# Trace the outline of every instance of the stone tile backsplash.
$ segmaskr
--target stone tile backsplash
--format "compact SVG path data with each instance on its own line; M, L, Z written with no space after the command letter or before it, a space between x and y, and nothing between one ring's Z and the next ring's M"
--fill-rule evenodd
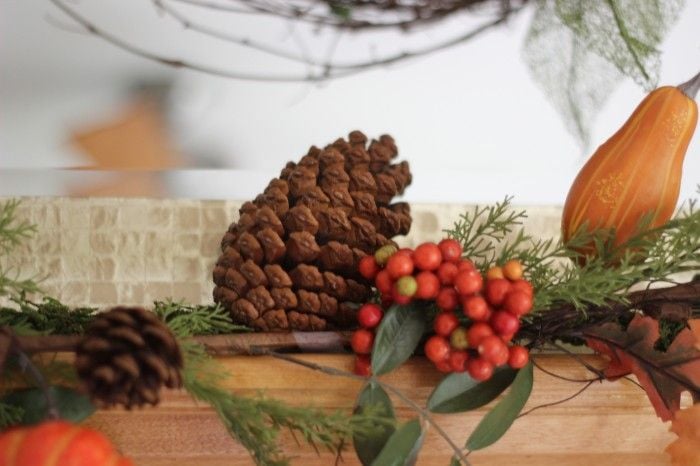
M9 257L0 258L3 267L12 266L22 271L23 276L37 275L44 278L43 288L48 295L54 296L67 304L105 307L117 304L149 305L152 301L169 297L193 303L210 303L212 290L211 271L218 256L220 239L230 223L238 218L239 201L193 201L189 200L74 198L25 198L18 210L19 217L37 225L37 234ZM411 246L423 241L438 239L460 214L474 207L469 205L413 204L412 208L413 224L410 235L396 239L402 245ZM557 207L527 207L529 216L525 225L530 232L541 237L558 236L561 209Z

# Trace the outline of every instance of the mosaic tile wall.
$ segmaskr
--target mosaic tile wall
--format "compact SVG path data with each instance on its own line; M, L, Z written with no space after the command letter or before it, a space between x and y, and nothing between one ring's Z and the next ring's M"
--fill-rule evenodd
M12 265L27 274L36 273L45 278L43 285L44 290L67 304L105 307L117 304L150 304L153 300L171 297L193 303L211 303L211 271L218 256L220 239L230 223L237 219L240 202L142 199L68 198L25 198L19 208L18 216L38 225L37 235L8 258L0 258L3 268ZM411 232L407 237L397 239L400 244L410 246L426 240L439 238L443 229L449 227L459 215L474 206L417 204L412 206L414 221ZM530 217L525 224L529 231L542 237L558 236L561 209L554 207L527 207Z

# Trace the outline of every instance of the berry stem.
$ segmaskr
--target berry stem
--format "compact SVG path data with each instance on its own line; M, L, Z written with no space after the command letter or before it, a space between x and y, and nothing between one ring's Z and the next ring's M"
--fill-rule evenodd
M255 348L252 354L269 356L302 366L312 370L318 371L328 375L348 378L361 381L372 381L386 390L392 393L412 408L421 417L437 431L438 433L450 446L463 465L468 466L472 464L466 459L466 455L460 447L459 448L449 436L432 417L430 413L412 400L397 388L380 380L374 376L368 377L361 376L348 371L318 364L301 359L289 354L280 353L266 348Z

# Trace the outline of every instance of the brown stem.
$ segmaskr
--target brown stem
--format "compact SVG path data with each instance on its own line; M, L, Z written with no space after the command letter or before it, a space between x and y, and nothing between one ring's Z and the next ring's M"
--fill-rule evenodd
M205 346L208 352L215 355L254 354L264 349L275 350L300 350L308 352L322 352L342 350L349 340L349 332L293 332L291 333L254 333L202 336L193 337L193 340ZM25 352L29 354L48 352L73 352L82 338L80 335L46 335L44 336L20 336L16 337Z
M692 78L686 82L677 86L685 95L692 99L694 99L700 89L700 71Z
M585 319L581 318L584 313L570 304L566 304L540 312L532 316L529 321L523 324L519 336L531 340L531 346L541 346L548 343L552 343L559 339L576 336L580 336L581 331L589 327L616 321L635 309L653 317L681 321L694 317L693 310L700 306L700 278L690 282L665 288L646 289L630 293L627 297L627 303L615 302L611 301L605 305L588 307L585 311Z

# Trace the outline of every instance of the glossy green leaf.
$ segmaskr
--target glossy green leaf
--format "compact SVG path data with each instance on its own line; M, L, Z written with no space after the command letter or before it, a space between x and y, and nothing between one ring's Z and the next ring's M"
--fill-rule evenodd
M424 439L424 433L418 420L414 419L406 423L391 436L378 456L372 464L372 466L411 466L415 464Z
M492 444L502 437L510 427L521 411L530 396L533 384L533 366L531 362L528 365L518 371L509 391L499 402L482 420L467 441L466 445L469 450L478 450L486 447Z
M372 352L372 370L375 375L385 374L399 366L413 354L426 329L426 320L423 311L413 303L408 305L394 305L386 313L377 331Z
M95 408L87 397L73 389L64 387L55 386L51 386L48 391L54 399L59 412L59 417L73 422L78 422L90 416L95 410ZM47 415L47 404L45 394L38 388L30 388L12 392L5 396L0 401L6 404L19 407L23 409L22 425L29 425L38 423L46 419Z
M506 388L512 384L518 371L505 367L495 371L491 379L484 382L479 382L473 379L466 373L453 373L444 378L433 391L428 400L427 407L430 411L438 413L452 413L468 411L484 406L499 396Z
M353 444L358 457L363 465L368 466L372 464L396 429L394 425L377 425L376 431L370 436L355 435L353 438ZM355 413L362 413L372 409L375 414L382 413L388 420L395 421L395 415L392 402L388 395L380 386L373 382L369 382L363 389L358 398Z

